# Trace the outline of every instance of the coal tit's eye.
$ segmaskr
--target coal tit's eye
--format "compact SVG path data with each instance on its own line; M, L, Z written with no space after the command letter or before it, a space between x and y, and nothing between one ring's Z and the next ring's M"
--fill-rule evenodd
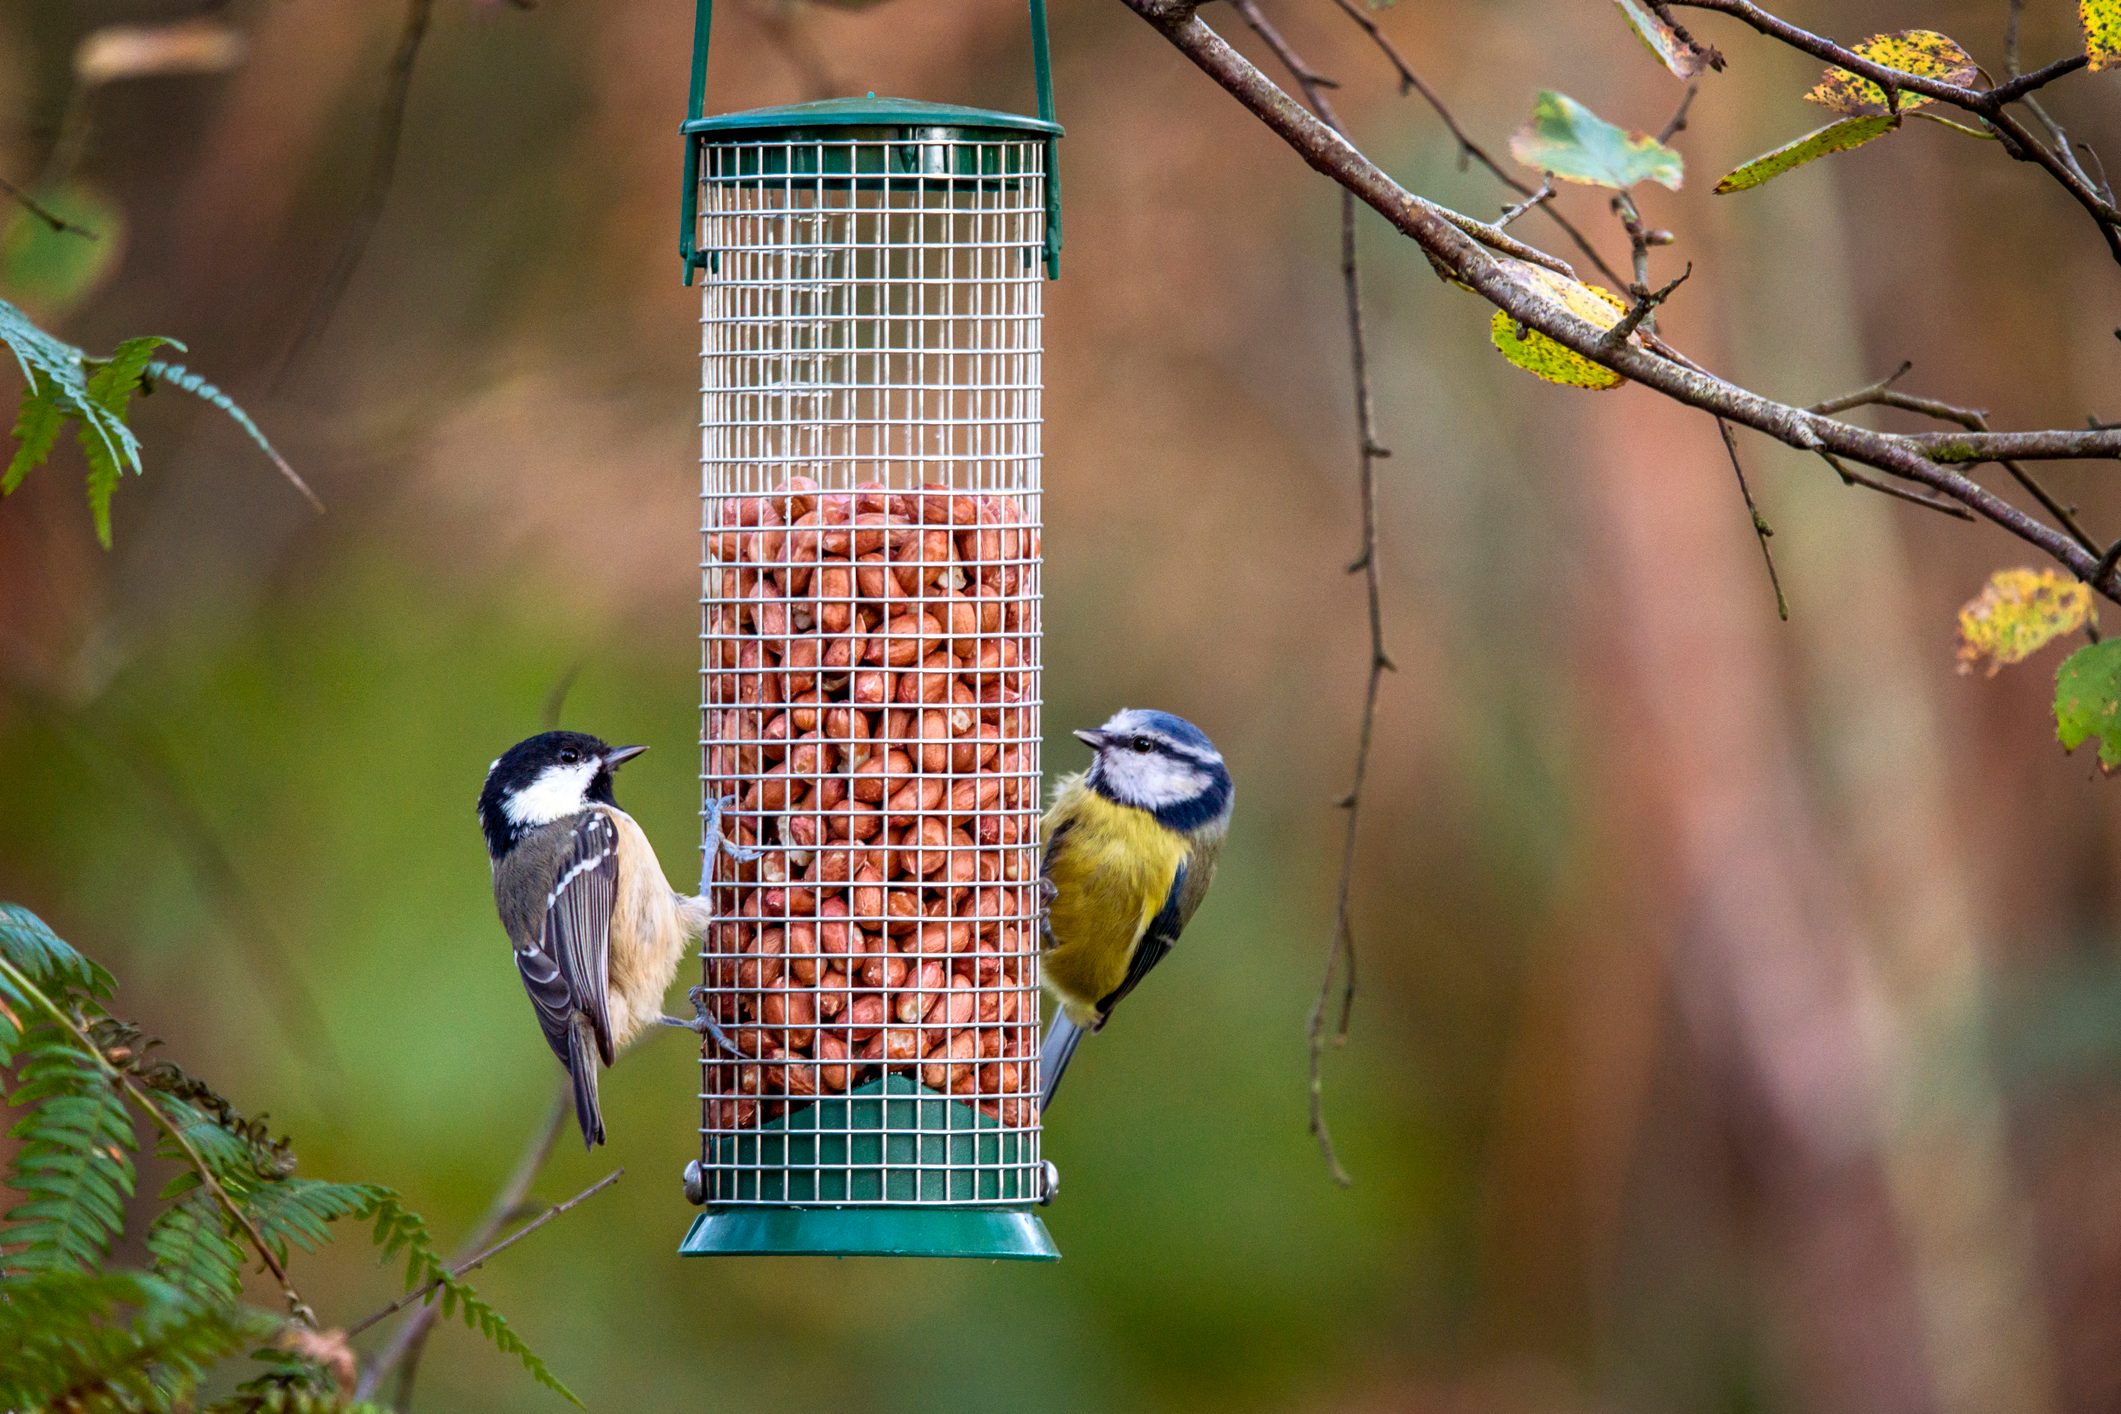
M1155 742L1151 737L1144 735L1135 737L1130 744L1133 750L1140 753L1149 753L1155 749Z
M578 764L581 755L573 748L569 747L561 749L559 756L560 763L564 765Z

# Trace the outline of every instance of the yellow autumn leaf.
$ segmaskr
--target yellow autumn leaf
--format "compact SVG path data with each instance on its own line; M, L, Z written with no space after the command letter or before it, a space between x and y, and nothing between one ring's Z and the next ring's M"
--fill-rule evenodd
M1991 677L2003 666L2021 662L2054 640L2078 630L2095 617L2090 586L2050 569L2015 568L1995 572L1979 594L1959 611L1957 641L1958 672L1969 673L1981 665Z
M2086 40L2089 70L2096 72L2121 66L2121 0L2080 0L2079 13Z
M1521 329L1513 315L1498 310L1491 323L1491 339L1497 349L1512 363L1546 381L1561 385L1597 390L1613 389L1625 381L1622 375L1533 329ZM1618 294L1599 286L1587 284L1527 262L1506 260L1501 263L1520 284L1601 329L1612 329L1624 316L1629 306Z
M1874 63L1907 74L1963 86L1970 84L1980 73L1974 60L1957 42L1940 33L1928 30L1909 30L1872 36L1850 47L1851 52ZM1890 111L1882 86L1843 68L1830 68L1804 98L1845 115L1874 115ZM1911 111L1935 101L1926 95L1901 90L1899 97L1899 111Z

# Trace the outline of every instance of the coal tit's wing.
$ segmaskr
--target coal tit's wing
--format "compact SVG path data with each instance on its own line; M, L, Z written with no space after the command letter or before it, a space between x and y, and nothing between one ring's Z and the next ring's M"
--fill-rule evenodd
M563 1062L570 1059L575 1012L588 1017L599 1054L607 1066L614 1058L608 1014L609 929L616 897L618 832L602 811L590 810L577 819L554 855L541 925L536 940L520 942L515 955L522 980L535 1005L545 1037Z

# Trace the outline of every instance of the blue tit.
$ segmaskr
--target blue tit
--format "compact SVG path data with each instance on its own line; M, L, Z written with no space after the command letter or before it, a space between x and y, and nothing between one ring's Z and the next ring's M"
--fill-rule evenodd
M1122 709L1099 729L1074 733L1097 753L1090 770L1061 780L1043 826L1042 884L1046 899L1041 967L1045 984L1060 1005L1041 1048L1041 1106L1047 1107L1082 1037L1103 1027L1114 1008L1172 948L1208 890L1227 831L1233 800L1233 783L1219 753L1205 734L1185 719L1154 710Z

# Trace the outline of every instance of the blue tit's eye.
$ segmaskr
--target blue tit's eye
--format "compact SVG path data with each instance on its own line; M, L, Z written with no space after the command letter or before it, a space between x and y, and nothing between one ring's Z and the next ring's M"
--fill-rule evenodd
M1140 753L1150 753L1156 748L1154 739L1145 735L1134 737L1130 744L1133 750Z

